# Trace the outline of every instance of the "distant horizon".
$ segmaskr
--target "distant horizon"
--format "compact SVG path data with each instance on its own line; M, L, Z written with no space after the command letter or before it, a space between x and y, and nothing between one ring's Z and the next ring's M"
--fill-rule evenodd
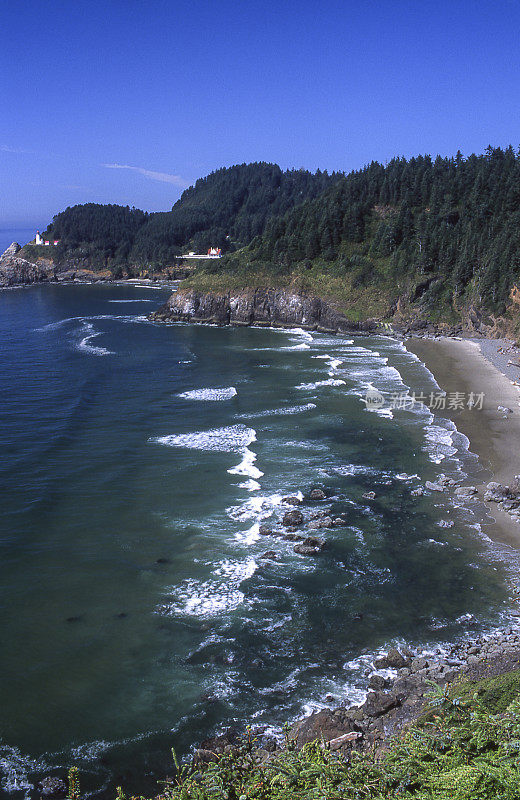
M313 170L303 165L297 166L284 166L274 161L266 162L278 165L282 171L303 169L313 173L319 170L330 173L334 172L342 172L346 175L364 168L372 161L379 161L379 163L386 164L394 158L405 158L409 160L413 158L430 156L434 160L439 156L443 158L452 158L460 151L464 159L474 155L482 155L488 147L506 149L511 146L515 151L519 151L520 147L516 147L510 142L503 144L496 144L489 142L479 151L475 150L466 153L460 148L448 153L432 152L415 152L408 155L397 153L382 161L371 159L362 164L351 167L348 171L338 168L334 170L318 165ZM256 163L254 162L234 162L228 165L216 166L207 173L201 174L194 178L191 184L180 189L177 196L168 207L151 209L145 207L137 201L125 203L119 203L110 199L98 204L105 205L121 205L133 207L149 213L157 213L168 212L186 189L192 187L196 181L222 169L230 168L245 163ZM52 221L54 216L64 210L67 206L53 210L47 221L34 225L33 218L24 220L16 220L12 222L0 219L0 232L15 230L36 230L44 231ZM80 200L76 202L67 204L70 206L96 202L92 200Z

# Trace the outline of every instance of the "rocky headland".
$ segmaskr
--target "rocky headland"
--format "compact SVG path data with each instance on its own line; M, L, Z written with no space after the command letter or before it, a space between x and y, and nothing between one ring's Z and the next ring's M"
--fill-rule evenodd
M101 269L90 264L89 259L67 258L57 259L30 253L37 249L30 246L22 248L17 242L13 242L0 257L0 288L7 288L42 283L56 283L79 282L85 283L118 281L137 277L155 281L165 281L180 280L187 277L189 270L181 267L169 267L157 272L141 269L137 272L131 268L124 270L119 275L108 269Z
M320 332L331 332L374 331L377 327L375 321L352 322L330 303L316 296L288 289L247 288L242 290L223 292L204 292L192 289L181 289L173 294L165 304L152 315L154 320L171 322L176 321L222 325L251 325L285 327L283 326L296 326Z

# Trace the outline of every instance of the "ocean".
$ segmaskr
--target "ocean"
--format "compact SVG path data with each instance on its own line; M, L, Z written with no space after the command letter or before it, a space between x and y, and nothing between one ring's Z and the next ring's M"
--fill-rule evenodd
M0 256L13 242L17 242L22 246L33 239L36 232L36 228L0 228Z
M362 701L373 656L394 643L434 652L447 642L499 624L507 613L509 575L518 569L517 554L483 536L478 511L455 505L448 495L416 496L413 489L443 473L455 479L480 475L481 467L452 423L419 404L410 409L366 408L363 399L368 389L391 393L437 390L432 374L399 342L386 336L332 336L295 329L219 328L150 322L147 316L169 296L167 289L112 284L27 287L0 292L1 461L0 656L0 769L5 797L40 796L34 787L43 774L63 774L69 765L79 766L84 794L112 798L117 784L133 793L156 794L156 779L171 772L171 745L182 756L214 731L248 722L278 731L284 722L327 705ZM343 519L341 526L314 532L327 542L318 556L297 555L293 541L260 534L260 525L276 528L289 507L282 498L299 495L305 517L326 510ZM310 489L323 488L328 499L310 502Z

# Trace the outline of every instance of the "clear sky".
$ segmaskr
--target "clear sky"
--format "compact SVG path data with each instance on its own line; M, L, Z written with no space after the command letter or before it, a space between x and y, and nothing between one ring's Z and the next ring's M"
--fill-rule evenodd
M33 224L42 228L61 209L80 202L122 203L150 210L167 210L193 180L221 166L260 160L278 162L281 166L348 170L398 155L482 152L487 145L520 144L520 2L516 0L298 0L1 0L0 95L0 227Z

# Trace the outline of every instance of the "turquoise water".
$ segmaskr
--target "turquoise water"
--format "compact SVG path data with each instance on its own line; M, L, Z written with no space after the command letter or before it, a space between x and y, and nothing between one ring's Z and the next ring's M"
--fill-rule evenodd
M0 764L4 769L3 790L13 797L28 794L39 776L78 764L86 791L110 795L121 780L133 792L154 792L154 775L170 771L169 746L182 753L219 727L251 720L273 727L325 703L361 699L372 654L393 641L431 648L499 620L507 599L504 559L513 555L486 542L472 513L453 506L447 496L417 498L410 494L419 482L443 472L458 478L479 468L451 424L421 408L389 414L366 411L361 399L369 385L386 392L436 388L430 373L396 341L382 337L352 339L291 331L151 324L146 316L166 299L169 291L131 286L35 286L0 293L0 348L2 399L0 434L2 503L0 577L1 686ZM324 531L328 546L317 559L295 555L292 542L258 535L258 524L275 524L287 509L282 497L322 486L329 499L303 505L304 515L325 508L344 516L345 526ZM266 550L276 550L275 561L260 558ZM378 497L368 502L361 494L372 489Z

